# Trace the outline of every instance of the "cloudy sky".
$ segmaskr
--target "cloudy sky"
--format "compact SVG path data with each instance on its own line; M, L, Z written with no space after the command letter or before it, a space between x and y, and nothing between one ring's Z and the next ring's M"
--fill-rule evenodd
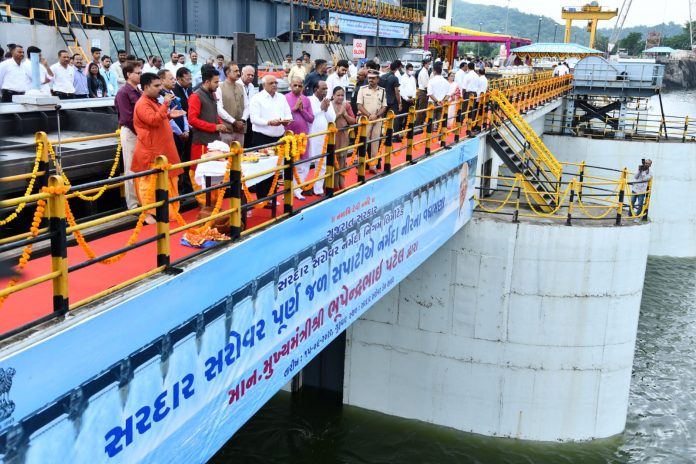
M689 0L664 0L660 1L650 0L633 0L632 5L625 22L625 26L644 25L653 25L665 22L683 23L688 21L689 9ZM564 22L561 18L561 8L569 6L580 6L590 1L536 0L468 0L473 3L501 6L505 7L509 2L510 8L516 8L524 12L543 15L551 17L560 23ZM620 9L624 0L600 0L599 2L603 7ZM600 22L600 27L613 27L615 19L605 22Z

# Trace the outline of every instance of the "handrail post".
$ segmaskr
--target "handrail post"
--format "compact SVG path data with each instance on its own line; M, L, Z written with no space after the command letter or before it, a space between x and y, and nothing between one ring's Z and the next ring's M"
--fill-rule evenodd
M358 168L358 183L364 183L366 179L365 176L366 171L367 135L367 130L368 120L365 116L361 116L359 119L358 135L356 139L358 146L358 159L359 163Z
M648 182L648 188L646 194L645 192L644 205L644 209L643 207L644 213L642 218L643 222L648 220L648 214L650 203L650 199L652 190L653 178L651 177Z
M430 156L431 152L431 134L433 130L434 105L430 103L427 108L426 115L426 125L424 135L425 146L424 151L425 157Z
M567 215L566 226L572 226L572 216L573 208L575 200L575 189L576 191L575 184L576 180L573 178L570 182L570 195Z
M471 134L472 127L471 126L471 113L473 110L475 103L475 98L472 92L469 96L467 104L467 108L466 110L464 124L467 137Z
M440 147L444 147L446 145L447 127L449 123L448 114L449 116L449 108L450 102L447 100L445 100L441 108L441 113L438 128L439 141Z
M463 117L462 113L463 109L463 98L456 99L456 103L455 115L456 113L455 122L454 143L459 142L461 133Z
M37 191L40 191L42 187L48 186L49 172L49 154L48 147L49 141L46 133L42 131L35 134L35 141L38 150L39 143L41 146L41 152L38 170L44 173L37 180L39 184L35 187Z
M284 195L284 208L283 206L284 213L292 215L293 211L293 189L294 161L293 154L290 147L288 147L288 153L285 153L285 159L284 163L285 167L283 173Z
M617 207L617 213L616 218L615 225L620 226L622 221L622 210L623 212L625 194L627 174L627 167L622 170L620 181L620 186L618 202Z
M383 172L387 174L391 172L391 160L393 149L393 130L395 114L394 114L393 110L388 110L387 117L385 123L385 148L384 167Z
M50 233L51 267L52 272L60 272L59 275L53 278L53 312L61 315L66 313L69 309L68 280L67 245L66 233L67 223L66 219L64 183L62 177L57 175L52 175L48 180L49 187L57 191L48 198L48 224Z
M690 117L686 116L684 122L684 129L683 133L682 142L686 142L687 135L689 123L689 118Z
M330 122L328 125L327 146L327 152L325 155L325 162L326 168L325 173L328 177L325 178L326 196L329 197L333 197L335 188L335 176L334 174L336 162L336 126L334 122Z
M523 175L517 172L516 177L516 195L515 210L513 214L513 223L519 223L520 197L521 199L521 188L520 184L522 183Z
M162 202L162 204L156 207L155 213L156 223L156 232L159 238L157 240L157 266L169 266L170 262L169 223L169 216L168 169L165 167L168 161L165 156L160 155L155 158L155 167L158 171L156 177L155 202Z
M416 113L415 105L412 105L409 110L407 121L406 136L407 137L406 144L406 162L413 164L413 149L415 129Z
M243 154L243 150L239 142L234 141L231 147L231 166L230 175L231 189L230 207L231 211L230 220L230 230L229 235L232 240L239 238L241 234L242 224L242 189L241 182L242 172L241 159Z
M586 165L584 160L583 160L580 165L579 176L579 182L580 186L579 188L578 195L579 201L582 201L584 176Z

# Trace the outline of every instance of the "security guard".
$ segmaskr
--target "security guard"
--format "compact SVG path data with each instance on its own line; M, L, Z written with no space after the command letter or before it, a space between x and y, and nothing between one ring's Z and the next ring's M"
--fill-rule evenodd
M361 87L358 92L357 101L358 111L360 116L366 116L370 123L367 128L367 140L373 140L370 145L369 156L371 159L377 155L380 143L379 137L381 137L382 121L372 122L383 117L387 110L386 92L384 88L378 86L379 78L379 72L371 69L368 73L368 85ZM377 172L373 164L370 168L370 172L375 173ZM381 167L381 158L376 165L377 170Z

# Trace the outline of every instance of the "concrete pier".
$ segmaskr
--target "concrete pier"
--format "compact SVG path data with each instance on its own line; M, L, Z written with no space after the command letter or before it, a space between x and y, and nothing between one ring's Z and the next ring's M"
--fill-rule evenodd
M696 202L691 200L696 189L696 144L692 143L606 140L552 135L543 135L543 141L560 162L585 162L590 165L604 166L619 169L626 167L631 171L635 171L643 158L653 159L653 168L654 181L649 215L652 222L649 255L680 257L696 257L696 242L693 238L696 234Z
M626 225L622 227L544 224L539 222L506 223L476 212L474 219L410 276L388 294L347 331L344 394L345 403L393 415L425 421L485 435L548 441L586 440L614 435L624 430L642 288L650 234L649 223Z

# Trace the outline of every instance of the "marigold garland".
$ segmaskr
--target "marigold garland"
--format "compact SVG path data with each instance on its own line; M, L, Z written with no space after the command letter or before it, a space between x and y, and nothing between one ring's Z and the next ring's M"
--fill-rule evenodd
M43 146L42 142L37 142L36 156L32 170L30 180L26 190L23 196L29 196L33 190L37 175L40 163ZM19 215L26 205L26 202L22 202L17 206L15 210L4 219L0 220L0 226L4 226L14 220Z
M321 173L324 166L325 156L322 156L319 161L315 169L315 173ZM297 185L302 184L303 180L301 180L296 168L295 166L293 169L293 176ZM326 154L328 147L328 137L324 135L324 142L321 153ZM312 190L317 180L315 175L315 180L309 184L305 185L302 189L305 190ZM299 159L297 152L304 153L305 150L297 150L295 154L295 162ZM297 134L300 135L304 135L306 139L306 134ZM306 144L305 147L306 150Z
M40 224L45 212L46 203L44 199L39 199L37 203L30 229L30 237L33 238L38 237ZM24 247L17 266L17 270L20 271L24 269L31 257L33 248L33 244L30 243ZM6 287L8 289L14 286L19 282L20 278L19 275L11 278ZM6 295L0 298L0 308L2 306L9 295Z
M126 246L130 246L135 243L143 227L147 215L147 211L142 211L139 216L137 223L126 244ZM93 249L91 248L80 231L74 231L73 235L80 246L89 259L93 259L97 256ZM77 224L69 205L69 201L65 198L65 211L66 219L70 227L75 227ZM109 265L120 261L128 252L124 252L101 261L98 263L105 265ZM151 197L154 197L156 185L156 174L151 174Z
M58 166L56 155L51 143L48 141L48 151L51 158L66 185L71 185L71 182L63 170L62 166ZM92 202L98 200L102 196L110 185L103 185L93 196L86 195L79 191L75 192L76 196L82 200ZM111 179L115 174L118 167L121 155L122 149L120 138L118 139L115 157L107 179Z

